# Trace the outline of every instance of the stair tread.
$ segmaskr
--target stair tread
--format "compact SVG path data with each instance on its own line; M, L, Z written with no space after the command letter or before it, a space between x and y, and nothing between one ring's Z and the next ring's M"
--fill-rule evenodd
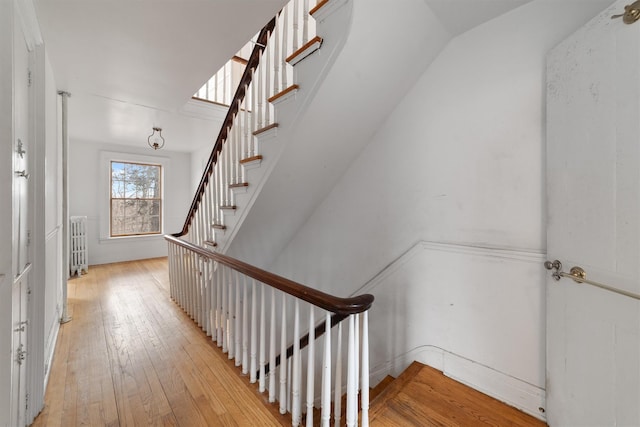
M254 156L246 158L240 160L240 164L244 164L252 162L261 160L263 159L262 155L258 155Z
M389 385L395 381L395 378L389 375L387 375L383 380L378 383L375 387L371 389L369 396L370 400L372 401L378 396L385 390L387 389Z
M231 188L235 188L248 187L250 183L244 182L241 183L229 184L230 189Z
M268 102L272 103L292 92L298 91L299 87L300 86L296 84L292 84L292 85L283 90L276 94L268 98Z
M277 123L272 123L259 129L253 132L253 136L257 136L268 131L272 129L278 128L279 124Z
M302 60L319 49L322 44L323 40L320 36L315 36L310 40L286 58L286 62L294 65Z
M399 377L386 387L372 403L370 409L370 421L381 426L410 425L433 425L462 426L483 424L494 425L527 426L546 426L544 422L446 376L442 372L418 362L413 362Z

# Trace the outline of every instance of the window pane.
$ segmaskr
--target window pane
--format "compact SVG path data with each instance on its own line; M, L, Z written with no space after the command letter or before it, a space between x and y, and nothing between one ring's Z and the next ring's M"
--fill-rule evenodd
M159 165L154 165L120 162L111 162L111 235L115 236L156 233L161 233L161 171Z

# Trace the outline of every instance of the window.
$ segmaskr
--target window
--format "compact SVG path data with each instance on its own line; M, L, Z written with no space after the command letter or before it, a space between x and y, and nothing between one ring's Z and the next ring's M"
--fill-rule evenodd
M162 165L115 161L111 161L110 182L110 236L114 237L138 235L160 234L162 221L161 214L162 210L161 185Z

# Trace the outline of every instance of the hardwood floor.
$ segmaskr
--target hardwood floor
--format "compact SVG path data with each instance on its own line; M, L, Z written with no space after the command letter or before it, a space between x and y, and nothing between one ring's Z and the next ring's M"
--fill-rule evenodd
M169 297L167 263L166 258L91 266L88 274L68 281L69 311L73 321L61 326L43 410L32 426L54 427L93 426L290 426L290 417L279 415L275 406L264 405L265 398L245 378L241 378L232 363ZM544 426L544 423L446 377L434 369L414 363L396 380L389 379L374 391L370 414L372 426Z
M483 426L544 427L545 423L535 418L454 380L444 375L436 369L414 362L395 380L388 385L372 403L370 413L371 426L437 426L448 427Z
M70 322L61 326L45 400L45 408L35 421L33 426L172 426L279 426L287 421L264 406L261 399L233 369L226 358L204 334L169 297L167 263L166 258L94 266L82 277L70 280L68 289Z

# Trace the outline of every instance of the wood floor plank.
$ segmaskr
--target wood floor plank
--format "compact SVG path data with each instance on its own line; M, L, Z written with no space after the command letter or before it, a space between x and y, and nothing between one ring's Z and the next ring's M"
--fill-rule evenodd
M372 402L370 414L372 425L389 426L405 425L410 426L444 426L451 427L474 426L508 426L521 427L530 426L543 427L545 423L535 418L450 378L430 367L415 362L399 377L393 382Z
M35 421L34 426L63 427L83 425L96 426L174 426L181 427L206 426L281 425L219 354L219 350L208 343L209 339L169 297L167 258L92 266L87 274L68 281L69 313L73 318L71 322L61 325L45 399L45 408Z

